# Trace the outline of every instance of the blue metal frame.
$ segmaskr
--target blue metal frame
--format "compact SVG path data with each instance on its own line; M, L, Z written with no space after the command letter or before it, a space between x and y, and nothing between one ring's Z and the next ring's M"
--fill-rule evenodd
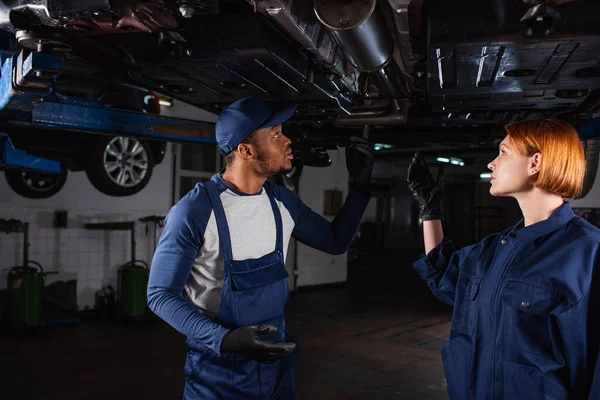
M54 79L62 70L62 58L42 53L31 53L27 57L23 51L16 55L9 56L5 51L0 59L4 59L1 70L0 83L0 115L20 119L27 119L31 111L47 96L52 92L52 83Z
M137 136L182 142L217 144L214 135L214 125L205 123L154 116L121 110L71 104L44 101L31 111L31 120L27 121L24 125L41 128L82 130L86 132L116 134L127 136ZM14 124L23 125L21 121L10 121Z
M97 133L147 137L171 141L216 144L214 132L214 124L210 123L156 116L130 111L105 108L102 102L66 96L53 92L52 83L62 70L62 58L59 56L35 52L26 55L24 50L17 55L9 56L8 52L1 52L0 58L5 60L2 66L0 81L0 116L4 118L4 125L36 127L47 129L69 129Z
M1 73L0 78L0 126L40 128L47 131L51 134L52 130L71 130L91 133L153 138L167 141L216 144L214 124L152 115L130 111L106 108L102 102L61 95L53 91L53 82L62 70L62 57L38 52L27 52L23 50L18 54L0 50ZM20 150L15 149L7 134L1 133L0 138L0 166L8 166L28 168L49 172L60 172L60 166L58 162L32 156Z
M61 168L60 163L57 161L46 159L28 154L24 151L15 148L7 134L0 132L0 167L12 167L37 170L52 173L61 173Z

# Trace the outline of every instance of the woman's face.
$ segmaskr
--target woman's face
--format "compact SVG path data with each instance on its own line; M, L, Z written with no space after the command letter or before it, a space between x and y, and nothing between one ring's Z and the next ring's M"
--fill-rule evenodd
M531 190L533 186L529 181L531 174L530 175L532 157L521 155L511 142L510 136L507 136L501 143L499 147L499 154L493 161L488 164L488 167L492 172L490 192L493 196L508 196L513 197L517 194Z

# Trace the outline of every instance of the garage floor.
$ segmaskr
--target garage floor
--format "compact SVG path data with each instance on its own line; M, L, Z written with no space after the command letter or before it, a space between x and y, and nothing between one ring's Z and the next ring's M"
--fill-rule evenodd
M315 290L301 290L291 296L287 311L288 326L304 353L296 368L298 399L433 399L448 399L439 351L446 342L450 324L451 309L437 301L414 273L383 273L376 279L366 279L368 268L364 265L350 271L350 281L346 285ZM2 400L59 399L111 400L126 399L180 399L182 394L185 352L184 337L159 320L126 326L84 318L79 324L48 327L41 331L24 338L4 335L0 338L0 373L2 385Z

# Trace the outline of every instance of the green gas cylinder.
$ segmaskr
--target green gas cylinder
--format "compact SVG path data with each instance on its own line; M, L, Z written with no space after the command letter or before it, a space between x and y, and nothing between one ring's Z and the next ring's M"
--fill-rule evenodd
M148 267L139 264L129 263L119 267L119 284L118 291L120 306L121 316L125 318L141 318L146 315L147 305L147 297Z
M27 266L18 266L9 270L7 281L7 287L9 292L10 314L10 321L13 329L18 330L25 328L33 328L38 327L41 323L41 295L43 284L43 271L39 268Z

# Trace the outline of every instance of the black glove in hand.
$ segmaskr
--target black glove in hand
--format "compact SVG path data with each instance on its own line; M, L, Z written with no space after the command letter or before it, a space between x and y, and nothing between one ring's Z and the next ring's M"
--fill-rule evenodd
M369 194L370 190L370 182L373 166L373 154L367 141L357 137L351 137L346 147L346 164L351 180L351 184L352 188L363 194Z
M255 335L260 334L268 334L276 332L277 328L272 325L261 325L259 326L249 326L236 329L231 331L226 334L222 341L221 348L221 352L235 352L243 354L246 358L260 362L270 364L292 353L296 347L296 343L279 343L267 341L262 341Z
M420 216L423 221L430 220L442 220L441 202L443 198L445 182L443 171L443 166L439 167L437 180L433 179L428 166L419 152L416 152L409 167L407 181L414 198L418 201L420 209Z

